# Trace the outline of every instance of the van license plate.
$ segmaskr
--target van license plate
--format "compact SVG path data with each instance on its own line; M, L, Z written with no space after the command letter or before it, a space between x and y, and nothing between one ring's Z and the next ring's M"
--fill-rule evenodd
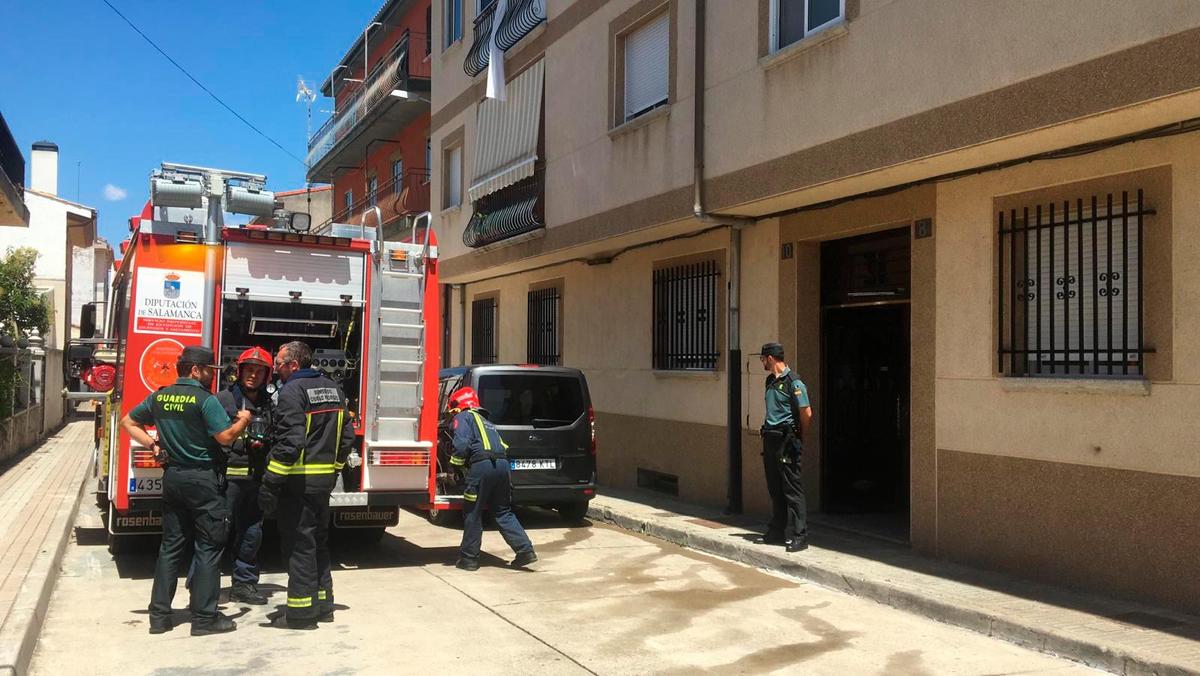
M509 462L512 470L556 470L556 461L553 459L516 459Z
M162 477L154 478L129 478L129 494L162 494Z

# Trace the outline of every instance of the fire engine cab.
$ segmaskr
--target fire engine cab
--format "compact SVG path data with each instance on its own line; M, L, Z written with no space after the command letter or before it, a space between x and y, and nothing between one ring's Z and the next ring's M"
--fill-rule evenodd
M140 216L131 219L102 336L75 340L68 348L69 376L92 391L67 395L72 399L97 399L97 462L101 503L106 505L111 548L123 535L161 532L162 471L149 451L120 431L119 420L150 393L176 381L175 360L187 345L210 345L223 362L215 386L226 387L236 378L235 359L246 348L259 345L273 352L284 343L300 339L314 348L314 365L340 385L350 401L357 435L354 452L340 475L331 500L336 528L359 528L364 535L379 535L396 522L402 504L436 510L437 395L438 337L437 246L427 213L416 219L403 241L379 241L376 228L339 223L323 234L312 234L309 214L284 212L265 186L266 176L166 162L151 175L149 200ZM272 226L225 226L227 212L271 219Z

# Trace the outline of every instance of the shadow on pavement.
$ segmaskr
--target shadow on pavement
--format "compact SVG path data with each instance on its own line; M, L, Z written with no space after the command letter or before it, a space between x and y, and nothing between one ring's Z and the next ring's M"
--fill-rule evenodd
M1146 629L1159 631L1194 640L1200 640L1200 617L1174 610L1153 607L1137 601L1121 599L1022 578L1006 573L975 568L949 561L929 558L914 553L909 546L823 524L817 519L810 519L808 542L815 547L875 561L899 568L1110 619ZM704 525L719 524L744 531L729 535L752 542L761 534L764 525L761 519L739 515L726 515L713 508L690 504L644 491L613 490L610 494L614 497L663 510L649 515L667 519L683 517L684 521ZM789 555L804 557L804 553Z

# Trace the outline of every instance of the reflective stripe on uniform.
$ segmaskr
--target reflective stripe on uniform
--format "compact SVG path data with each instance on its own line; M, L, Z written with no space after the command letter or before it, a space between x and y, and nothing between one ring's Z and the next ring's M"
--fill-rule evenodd
M475 502L477 499L477 494L468 492L464 492L463 496L465 501Z
M327 592L324 590L319 590L317 594L317 599L321 601L327 600Z
M332 474L340 470L345 463L305 463L305 457L306 449L301 449L300 455L296 463L292 467L274 460L269 461L268 470L283 476L294 475L313 475ZM334 455L335 459L340 448L341 428L344 422L345 409L338 409L338 424ZM306 413L305 437L306 441L311 429L312 415L323 413L332 413L335 409L328 409Z
M249 476L249 467L227 467L226 472L227 476Z
M289 597L287 599L287 607L292 608L307 608L312 606L313 602L312 596L302 597Z
M477 411L471 409L471 413L477 424L481 437L484 451L491 451L491 446L482 417Z
M453 456L453 454L450 458L450 464L457 466L466 466L466 459L459 456Z

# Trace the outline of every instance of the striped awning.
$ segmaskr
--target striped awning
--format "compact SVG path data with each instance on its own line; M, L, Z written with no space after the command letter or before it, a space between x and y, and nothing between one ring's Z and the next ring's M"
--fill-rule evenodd
M541 118L544 75L544 60L540 60L507 85L507 100L485 99L478 108L475 162L472 182L468 190L468 198L473 202L533 175L536 159Z
M465 245L472 248L482 247L507 239L532 232L544 227L544 220L540 203L543 189L543 177L540 173L503 190L488 196L475 203L472 217L464 232L463 239Z

